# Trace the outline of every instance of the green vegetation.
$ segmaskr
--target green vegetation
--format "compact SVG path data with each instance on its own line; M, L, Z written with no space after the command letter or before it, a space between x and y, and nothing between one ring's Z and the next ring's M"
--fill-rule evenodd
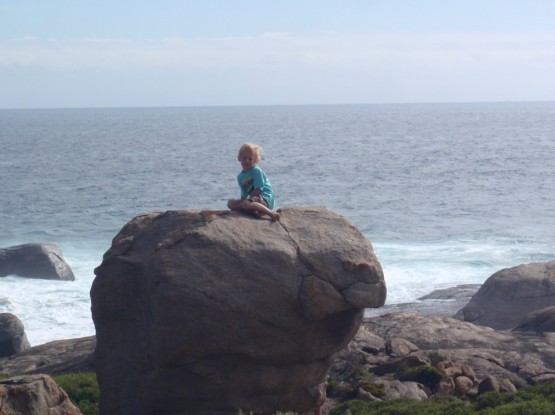
M464 415L555 415L555 382L550 384L527 387L513 394L509 393L491 392L481 395L474 404L458 400L436 400L420 401L402 400L379 402L366 402L355 400L345 402L332 409L329 415Z
M366 402L354 400L342 403L331 410L330 415L447 415L464 415L472 413L465 410L470 404L460 401L447 401L440 403L436 401L424 401L402 400L376 402L378 401Z
M447 356L443 355L436 351L430 351L428 354L428 358L430 359L431 363L432 366L436 366L439 362L446 360L447 360Z
M555 415L555 383L532 386L522 389L515 393L490 392L479 396L476 402L472 403L455 399L429 400L421 401L405 400L364 402L359 400L349 400L338 405L330 411L330 415L479 415ZM99 390L95 374L91 372L74 374L66 374L52 377L68 394L71 400L81 411L85 415L98 415ZM380 385L372 384L368 376L362 376L362 373L354 372L350 379L357 381L357 386L369 391L375 396L380 396L384 393ZM415 372L409 371L409 376L415 376L421 379L432 379L432 385L436 374L426 368ZM328 382L328 393L342 388L335 382Z
M66 391L73 404L79 408L83 415L98 415L99 411L99 389L95 372L85 372L83 373L67 374L56 376L52 376L55 382Z
M429 390L435 391L440 382L443 377L439 370L432 366L417 366L419 367L409 368L405 367L401 368L397 374L399 380L404 381L412 381L420 383L431 389Z
M357 389L361 388L377 397L383 396L384 392L381 385L375 384L373 382L374 375L363 368L362 361L360 366L356 366L342 376L342 381L340 382L336 380L328 379L326 390L326 395L337 400L342 401L353 399L357 396Z

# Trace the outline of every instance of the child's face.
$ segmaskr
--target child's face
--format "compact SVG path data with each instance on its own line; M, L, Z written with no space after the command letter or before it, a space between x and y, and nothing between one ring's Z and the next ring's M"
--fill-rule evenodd
M244 153L239 156L239 160L241 164L243 171L246 171L253 167L256 163L256 160L255 155L249 152L245 152L247 153Z

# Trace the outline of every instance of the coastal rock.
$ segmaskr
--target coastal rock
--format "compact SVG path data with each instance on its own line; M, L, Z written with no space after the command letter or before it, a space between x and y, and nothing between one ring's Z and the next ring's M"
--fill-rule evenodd
M463 284L448 288L435 290L428 294L418 298L419 301L434 300L468 300L478 291L482 284Z
M5 415L43 415L47 414L52 415L81 415L80 411L69 399L65 391L61 388L47 375L32 375L16 377L0 381L0 414Z
M383 400L397 400L401 399L420 400L428 399L429 397L425 389L422 384L415 382L402 382L398 380L391 381L385 381L383 382L385 394Z
M8 248L0 249L0 277L4 277L10 275L16 275L21 277L58 280L76 280L70 267L64 259L61 251L55 244L25 244Z
M467 305L457 313L456 317L462 320L494 328L498 330L504 330L516 328L525 316L532 312L555 304L555 260L545 263L531 263L501 270L489 277Z
M53 375L68 373L76 373L94 370L93 363L93 356L96 345L96 340L95 336L90 336L82 338L63 340L49 342L42 345L31 347L19 353L8 357L0 358L0 373L15 374L37 374L42 373Z
M353 398L351 391L363 388L376 399L389 399L385 386L394 380L413 380L426 386L423 390L431 397L453 395L463 399L474 400L479 394L491 390L511 392L527 385L553 381L555 377L555 333L545 333L497 331L488 327L480 326L444 316L429 316L411 312L387 314L371 318L365 318L359 331L348 347L338 353L329 373L329 399L338 402ZM390 353L390 344L403 344L402 339L412 347L396 347L396 353Z
M415 312L425 315L447 316L451 317L467 304L480 287L480 284L462 284L451 288L435 290L430 293L419 298L415 302L403 303L387 304L379 308L366 310L365 317L373 317L389 313L406 312Z
M127 224L114 239L101 264L95 271L96 276L91 290L92 312L97 334L95 365L101 391L101 411L105 413L155 413L236 414L239 409L261 413L284 411L307 412L323 403L328 369L336 352L346 346L358 330L365 307L378 307L384 304L386 292L382 269L368 240L344 218L323 208L284 208L279 222L257 219L236 212L220 211L175 211L139 216Z
M519 326L514 329L516 331L524 331L547 332L555 332L555 306L551 306L533 312L526 316Z
M8 313L0 313L0 358L3 357L12 355L27 349L30 347L22 322L15 315Z
M367 330L387 341L394 338L403 338L415 344L425 353L443 357L457 363L455 377L461 375L481 380L490 375L498 379L506 378L519 387L536 382L533 379L541 375L552 374L555 368L555 333L538 334L500 331L447 317L427 316L406 312L385 315L364 320L363 327ZM523 370L527 366L535 369Z

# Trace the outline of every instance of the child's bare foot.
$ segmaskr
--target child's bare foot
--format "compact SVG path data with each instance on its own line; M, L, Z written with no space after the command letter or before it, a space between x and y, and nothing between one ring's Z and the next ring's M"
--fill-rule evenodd
M274 221L279 221L280 219L280 215L281 217L280 213L276 212L272 212L272 214L270 216L273 222Z

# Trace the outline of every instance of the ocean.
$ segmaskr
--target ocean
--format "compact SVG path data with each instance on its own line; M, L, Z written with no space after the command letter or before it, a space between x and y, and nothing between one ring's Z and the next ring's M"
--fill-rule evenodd
M221 107L0 110L0 248L35 242L58 244L76 276L76 282L25 279L15 276L0 278L0 312L14 313L22 320L31 345L94 334L89 294L94 272L117 232L133 217L149 212L182 209L225 209L227 199L239 196L237 151L242 142L253 141L265 149L260 165L268 175L277 194L277 207L319 205L345 215L371 242L383 268L388 289L387 305L412 302L433 290L471 283L482 283L498 269L555 258L555 102L534 103L498 103Z

